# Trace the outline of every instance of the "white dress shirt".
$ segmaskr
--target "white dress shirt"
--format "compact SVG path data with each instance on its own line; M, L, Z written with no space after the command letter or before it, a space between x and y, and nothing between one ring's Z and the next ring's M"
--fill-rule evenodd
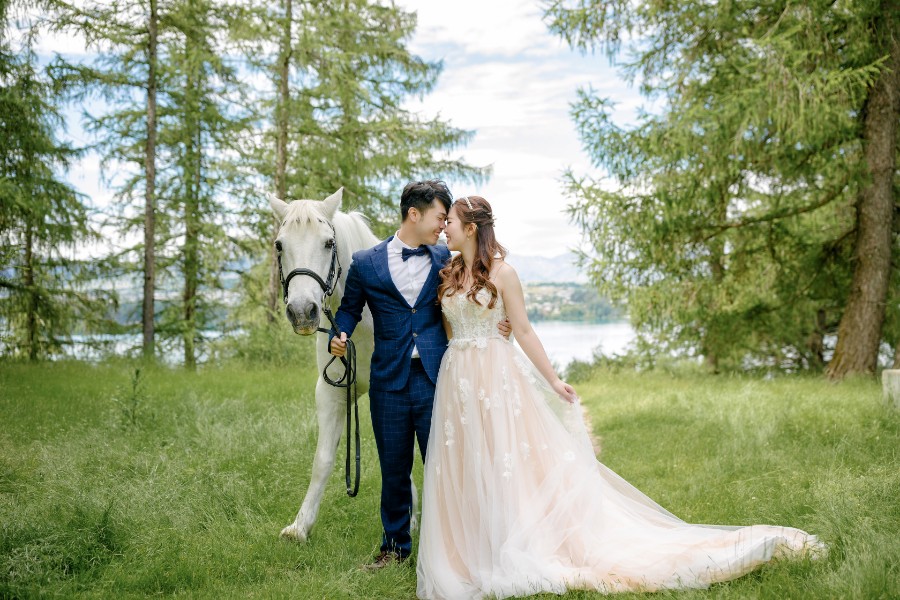
M388 264L391 277L395 285L412 309L429 275L432 263L430 251L420 256L411 256L404 262L402 258L402 248L413 248L402 241L397 232L388 244ZM415 358L419 356L415 343L411 357Z

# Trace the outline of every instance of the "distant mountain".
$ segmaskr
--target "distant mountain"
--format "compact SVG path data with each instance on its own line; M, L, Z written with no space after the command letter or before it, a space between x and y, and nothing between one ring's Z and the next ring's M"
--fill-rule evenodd
M567 253L554 257L545 257L516 255L511 253L506 260L515 268L521 281L528 283L587 283L588 279L586 274L576 266L576 255L572 253Z

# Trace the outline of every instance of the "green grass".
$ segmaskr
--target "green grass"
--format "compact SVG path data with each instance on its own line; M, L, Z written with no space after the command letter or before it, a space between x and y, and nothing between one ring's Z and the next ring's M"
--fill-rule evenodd
M365 400L360 404L363 427L363 478L358 498L345 496L342 466L334 470L311 541L304 545L280 541L278 531L293 519L306 487L315 444L314 373L306 365L290 369L208 368L196 373L160 368L142 373L136 391L132 385L133 368L128 363L23 365L0 363L0 597L141 597L149 595L200 598L414 598L415 570L406 564L370 575L357 568L377 550L379 538L377 461ZM691 522L730 524L770 523L794 526L819 534L832 548L827 560L776 563L744 578L702 591L659 593L652 597L705 598L900 598L900 415L882 406L879 386L871 380L853 380L834 386L816 378L793 377L770 380L696 375L613 373L600 371L578 386L602 445L602 461L674 513ZM577 592L571 598L595 598L596 594Z

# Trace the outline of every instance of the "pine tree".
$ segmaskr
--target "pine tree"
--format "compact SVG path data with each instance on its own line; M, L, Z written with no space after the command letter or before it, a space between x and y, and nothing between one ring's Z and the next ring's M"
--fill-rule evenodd
M50 30L83 35L88 49L97 52L95 60L85 63L73 63L57 58L53 66L56 79L67 81L73 100L95 99L111 110L104 114L85 113L88 130L98 136L97 150L101 152L107 176L117 186L116 207L108 226L124 238L138 230L141 235L141 242L112 256L109 262L126 274L141 273L141 311L142 353L145 358L155 357L156 344L157 237L165 235L164 223L157 205L156 182L157 94L160 83L158 56L160 37L160 9L158 0L116 0L100 2L72 2L68 0L46 0L45 26ZM163 16L170 12L170 3L164 1Z
M75 245L97 239L84 198L62 179L62 174L80 152L55 138L62 122L58 106L54 103L58 90L52 81L39 69L33 47L36 32L32 23L26 22L21 30L12 26L9 3L0 2L0 249L0 323L2 327L2 352L35 360L59 351L73 333L82 332L102 320L106 313L103 307L114 301L114 297L89 291L84 284L95 274L89 263L76 257ZM21 34L21 41L13 40L15 34Z
M417 176L480 178L487 172L447 156L472 135L439 120L425 120L403 108L405 98L430 91L441 68L411 55L404 45L415 27L415 16L391 6L356 0L334 3L317 0L283 2L280 7L200 0L73 2L52 0L48 27L81 34L96 53L83 63L55 62L57 78L82 85L80 99L101 99L95 113L85 117L117 196L107 224L121 234L126 247L109 258L127 275L144 274L144 344L183 342L185 365L193 366L202 331L222 315L220 274L229 259L269 253L268 267L272 263L273 222L260 189L274 189L287 198L320 197L343 185L356 208L376 218L389 214L394 222L397 185ZM270 277L268 315L273 316L277 282ZM177 298L168 293L177 286L182 290ZM140 242L131 244L135 233L143 234Z
M836 347L827 371L829 378L838 379L852 373L874 373L881 342L892 269L891 265L893 226L896 202L894 182L897 171L897 153L900 146L900 34L900 1L883 1L867 7L870 12L864 16L870 38L873 54L883 60L878 77L869 87L861 112L863 153L867 179L858 192L856 207L856 232L853 259L853 276L848 301L841 320Z
M227 259L234 254L228 232L234 208L230 193L241 179L241 171L235 164L237 146L240 138L249 128L244 101L244 89L235 67L227 65L229 50L217 36L232 27L230 13L208 0L180 0L170 18L177 33L167 49L170 91L169 117L161 131L160 145L164 147L173 167L168 170L160 193L164 195L173 218L172 231L177 248L173 248L182 284L181 305L172 304L161 326L181 334L185 367L196 367L197 342L202 341L202 330L213 326L223 310L222 303L214 298L222 293L221 275Z
M346 203L371 217L376 231L382 235L396 225L398 190L406 181L420 176L480 180L487 176L488 170L476 168L447 155L470 140L472 133L457 129L438 119L424 119L403 108L405 99L431 92L441 71L440 64L430 63L410 53L406 46L416 27L416 16L395 6L364 0L282 0L277 10L262 9L245 18L245 43L252 65L274 83L261 104L261 118L268 124L254 153L266 187L289 198L321 198L344 186ZM255 237L266 245L269 278L267 303L271 317L280 298L272 246L274 225L258 194L248 210L257 215ZM279 43L277 52L266 51L266 42Z
M149 8L147 18L146 137L144 156L144 214L143 235L144 241L143 264L142 311L141 323L142 327L142 353L145 359L155 356L155 312L156 250L155 238L156 224L156 162L158 62L157 64L159 15L157 0L149 0Z
M611 105L590 90L582 90L572 112L594 165L609 174L607 181L567 174L567 184L574 199L571 211L595 249L587 259L595 281L608 294L626 303L633 322L654 348L675 347L704 355L712 369L725 359L731 367L752 364L801 367L821 366L823 334L834 330L849 296L854 236L859 226L853 204L868 185L860 113L886 65L869 28L870 18L885 8L877 3L845 5L774 2L729 2L712 7L704 2L659 3L595 2L547 2L545 12L551 28L582 51L601 47L617 57L628 35L635 59L623 68L629 77L641 79L641 90L663 108L639 116L638 126L625 130L611 121Z
M203 0L169 0L161 5L125 0L79 6L58 3L57 27L76 30L85 35L92 48L104 48L89 64L57 64L57 70L82 83L83 95L98 94L106 104L102 114L87 115L89 126L98 138L105 165L121 174L117 191L118 208L108 224L126 235L137 230L143 233L142 243L131 245L115 257L128 274L141 269L144 275L143 314L145 353L158 333L165 345L181 342L185 367L194 368L204 329L221 326L223 265L234 254L227 228L234 227L230 189L244 174L236 165L238 139L248 128L243 87L230 60L227 39L234 15L230 7ZM169 292L181 287L178 297Z

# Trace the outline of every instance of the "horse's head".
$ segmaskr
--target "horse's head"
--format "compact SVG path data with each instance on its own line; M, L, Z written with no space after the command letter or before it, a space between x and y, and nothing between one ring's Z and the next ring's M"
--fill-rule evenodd
M323 284L335 287L339 276L337 272L339 262L336 257L335 232L332 222L341 203L343 187L323 201L297 200L288 203L269 194L270 205L281 224L276 240L276 250L279 254L282 277L282 291L286 297L286 315L296 333L303 335L314 334L319 326L324 295Z

